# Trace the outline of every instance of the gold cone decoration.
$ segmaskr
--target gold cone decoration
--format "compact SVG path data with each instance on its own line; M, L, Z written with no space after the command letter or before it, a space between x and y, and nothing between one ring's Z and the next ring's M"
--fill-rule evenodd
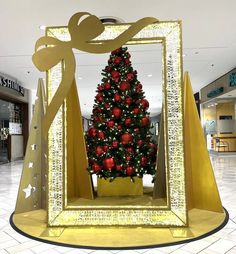
M67 190L68 198L81 197L90 199L94 199L93 193L93 189L91 177L87 170L88 165L87 158L84 136L82 123L82 119L79 100L75 80L74 80L66 99L66 105L67 111L66 115L67 127L67 157L68 155L67 164Z
M196 208L206 210L217 212L223 212L222 205L218 190L213 171L202 128L196 106L195 101L192 90L191 85L190 79L187 71L184 76L184 129L185 151L185 162L187 190L187 199L188 209Z
M39 78L38 85L37 94L37 98L35 104L35 108L31 124L30 130L30 134L28 140L21 178L19 187L17 200L16 204L15 213L19 213L26 212L39 209L46 208L46 179L45 181L46 173L46 158L45 149L46 143L43 138L42 129L42 122L45 112L45 106L46 101L43 80Z

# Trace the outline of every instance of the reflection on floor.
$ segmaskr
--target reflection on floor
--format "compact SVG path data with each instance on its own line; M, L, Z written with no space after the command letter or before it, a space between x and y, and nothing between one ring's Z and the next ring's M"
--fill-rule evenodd
M7 163L8 161L8 157L7 150L5 149L0 149L0 164Z
M224 207L228 210L230 217L228 224L220 231L213 235L198 241L185 244L153 249L147 249L123 251L115 250L115 251L83 249L75 249L46 244L29 239L15 232L10 226L8 221L11 213L14 209L17 192L22 166L22 162L17 162L1 165L0 166L0 254L12 253L25 254L39 253L46 254L68 253L72 254L76 253L80 254L87 253L100 254L117 253L126 254L130 253L161 254L165 253L182 254L197 253L214 254L225 253L236 254L236 170L236 157L216 156L218 157L212 157L212 163L214 168L217 181ZM131 238L136 236L126 236Z
M223 157L224 156L228 157L232 156L235 157L236 156L236 152L226 152L228 151L224 152L219 152L212 150L209 151L209 152L212 157L217 156Z
M143 188L143 195L141 196L117 197L97 197L96 195L94 200L85 199L81 198L75 198L68 200L68 206L72 207L77 206L91 205L94 206L104 206L108 205L119 206L133 206L137 205L148 206L167 206L167 204L166 200L162 199L154 199L152 198L153 194L153 187L149 187L145 186Z

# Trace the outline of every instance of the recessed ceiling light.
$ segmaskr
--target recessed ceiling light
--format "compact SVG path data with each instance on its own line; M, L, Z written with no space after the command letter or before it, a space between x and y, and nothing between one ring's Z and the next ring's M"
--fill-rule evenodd
M182 57L185 57L186 55L187 54L182 54Z
M195 54L199 54L198 50L197 52L196 50Z
M40 24L39 29L44 30L46 29L46 26L45 25L41 25Z
M211 64L212 67L214 67L214 64Z
M152 77L153 75L152 74L148 74L147 77Z
M228 95L228 97L232 97L232 95Z
M82 77L78 77L79 81L80 80L84 79Z
M117 17L111 16L102 16L104 17L99 17L99 18L103 24L116 24L125 23L123 19Z

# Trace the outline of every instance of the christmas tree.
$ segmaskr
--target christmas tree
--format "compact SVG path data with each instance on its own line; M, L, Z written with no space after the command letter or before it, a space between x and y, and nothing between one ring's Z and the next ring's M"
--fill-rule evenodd
M93 109L92 119L93 125L86 133L87 149L89 164L88 170L92 174L96 174L100 177L108 178L109 177L113 178L117 177L134 176L143 177L144 174L155 175L156 153L156 144L151 142L150 121L148 110L149 103L145 98L141 83L137 80L137 71L133 70L130 59L130 55L126 46L112 51L108 61L108 65L102 72L103 78L101 83L97 87L97 93L95 97L95 103Z

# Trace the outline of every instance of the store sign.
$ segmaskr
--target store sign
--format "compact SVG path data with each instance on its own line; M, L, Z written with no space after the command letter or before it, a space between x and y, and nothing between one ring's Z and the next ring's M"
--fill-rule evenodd
M207 97L210 98L217 96L222 93L223 93L224 89L224 87L220 87L216 89L211 91L207 94Z
M236 86L236 73L231 73L229 76L229 86L231 87Z
M14 134L22 134L22 125L21 123L17 123L9 122L9 134L13 135Z
M23 97L24 95L24 88L21 86L15 81L7 77L5 77L1 75L0 76L0 86L9 88L16 91L22 95Z

